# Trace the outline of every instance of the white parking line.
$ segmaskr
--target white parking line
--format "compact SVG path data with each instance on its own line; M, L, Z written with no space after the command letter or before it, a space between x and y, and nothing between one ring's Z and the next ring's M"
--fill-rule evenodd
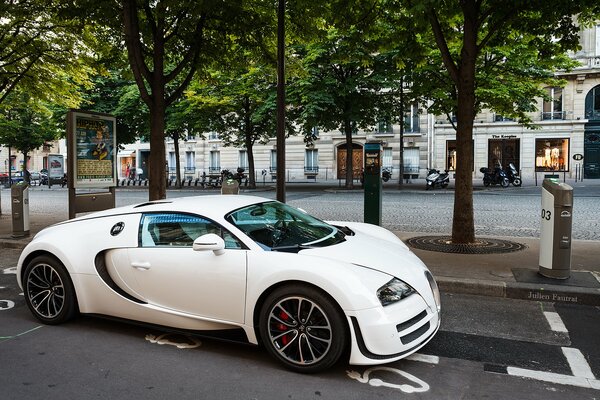
M596 379L587 361L581 352L581 351L575 348L562 347L563 354L564 354L571 368L572 372L575 377L578 377L590 379Z
M439 357L437 356L422 354L417 353L413 353L413 354L405 358L408 360L422 362L433 364L439 364Z
M584 388L590 388L600 390L600 381L581 377L552 373L548 372L536 371L512 367L508 367L507 371L509 375L533 379L558 384L576 386Z
M544 311L543 313L547 320L552 330L556 332L563 332L568 333L568 331L558 313L554 312L548 312Z

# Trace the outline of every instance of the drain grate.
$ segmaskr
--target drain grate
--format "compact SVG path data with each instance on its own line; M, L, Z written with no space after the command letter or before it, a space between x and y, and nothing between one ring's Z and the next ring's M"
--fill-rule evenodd
M465 244L458 244L452 243L450 236L420 236L411 238L406 241L408 245L414 248L424 250L449 253L472 254L480 254L503 253L519 251L528 247L524 244L518 243L506 240L487 238L477 238L475 243Z

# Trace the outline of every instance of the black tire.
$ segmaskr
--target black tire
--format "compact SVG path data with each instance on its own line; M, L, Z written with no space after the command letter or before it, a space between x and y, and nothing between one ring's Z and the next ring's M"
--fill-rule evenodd
M271 355L293 371L304 373L315 373L329 368L336 364L344 352L347 341L347 332L342 311L338 309L331 299L320 291L310 286L284 286L273 291L265 300L260 310L259 327L260 336L263 344Z
M442 183L441 186L443 188L447 188L448 187L448 183Z
M522 182L520 178L514 178L513 183L514 186L518 187L522 185Z
M65 268L59 261L52 257L45 255L36 257L29 262L25 269L22 282L24 290L24 294L27 305L36 318L46 324L54 325L66 322L74 317L78 312L76 296L72 282L68 273Z
M502 187L505 188L509 186L510 184L509 180L507 179L509 178L502 178L501 182L500 182Z
M490 185L490 180L486 179L485 180L484 178L483 183L485 187L489 187Z

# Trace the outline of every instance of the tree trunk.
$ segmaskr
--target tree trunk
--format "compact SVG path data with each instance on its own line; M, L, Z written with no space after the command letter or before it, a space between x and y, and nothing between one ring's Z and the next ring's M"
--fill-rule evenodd
M473 156L473 123L475 115L475 67L477 55L477 25L476 10L467 7L463 9L465 17L463 42L458 73L457 92L457 156L456 181L453 222L452 229L452 243L475 243L473 196L473 179L472 175L474 163Z
M174 142L175 161L176 177L176 185L177 189L182 187L181 174L180 166L181 162L180 163L179 141L179 134L177 133L173 133L172 137Z
M351 121L347 118L344 122L344 128L346 139L346 183L345 187L348 189L354 189L353 176L353 153L352 132L352 128Z

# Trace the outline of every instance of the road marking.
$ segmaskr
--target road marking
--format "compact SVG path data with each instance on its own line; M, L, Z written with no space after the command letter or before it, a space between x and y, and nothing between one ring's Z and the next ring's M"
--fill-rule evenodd
M423 354L417 353L413 353L413 354L407 357L406 359L408 360L422 362L433 364L439 364L439 357L437 356Z
M15 274L16 276L17 271L17 267L10 267L3 270L3 274Z
M171 345L176 347L180 349L189 349L196 348L201 346L201 341L191 337L185 336L191 343L184 343L180 342L172 341L167 337L172 335L167 333L159 336L149 334L145 336L145 339L151 343L155 343L161 345Z
M377 387L381 386L396 389L406 393L416 393L429 391L430 387L427 383L411 374L402 370L388 367L374 367L366 370L362 375L358 372L354 371L346 371L349 378L354 379L361 383L367 383L372 386ZM390 372L401 376L418 385L419 386L414 386L406 384L395 384L387 382L377 378L370 378L370 374L378 371Z
M568 333L568 331L561 318L559 314L555 312L548 312L544 311L543 313L547 320L552 330L552 331L559 332L563 332Z
M2 340L13 339L23 335L27 334L43 327L42 325L38 326L37 326L27 331L20 333L16 335L10 336L0 336L0 340Z
M576 349L577 348L562 347L562 350L571 368L573 375L577 377L585 378L594 380L595 377L589 365L580 350Z
M507 367L507 371L509 375L525 378L529 378L552 383L566 385L575 386L585 388L590 388L600 390L600 381L598 380L575 376L565 375L547 372L529 370L515 367Z
M15 303L13 301L9 300L0 300L0 311L2 311L10 309L14 307L15 305Z

